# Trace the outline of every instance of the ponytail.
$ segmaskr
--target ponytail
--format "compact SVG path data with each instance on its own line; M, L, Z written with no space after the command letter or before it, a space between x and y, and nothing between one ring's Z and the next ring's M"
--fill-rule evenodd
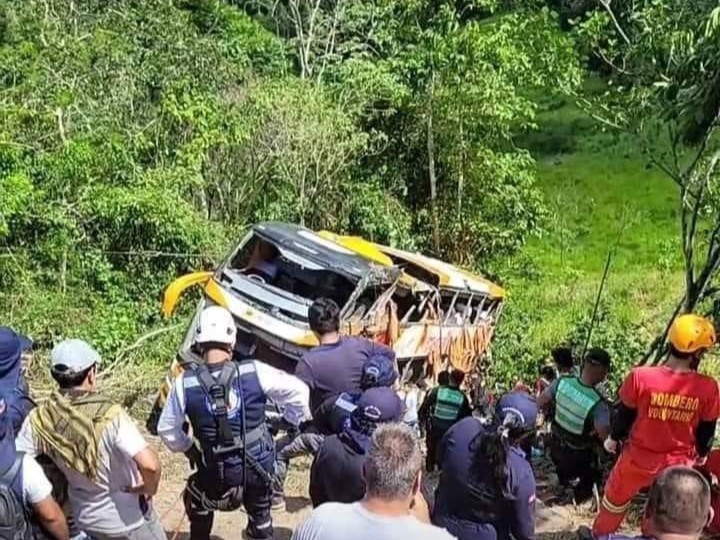
M508 478L507 463L508 441L506 429L493 433L487 433L482 436L477 447L475 459L475 463L480 467L483 462L490 465L491 477L493 481L495 493L504 499L508 496L507 491Z

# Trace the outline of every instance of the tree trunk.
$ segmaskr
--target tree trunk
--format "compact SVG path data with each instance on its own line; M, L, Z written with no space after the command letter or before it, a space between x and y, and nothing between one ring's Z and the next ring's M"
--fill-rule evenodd
M427 115L427 140L428 168L430 187L431 222L432 230L433 248L436 255L440 253L440 246L439 223L437 203L437 181L435 159L435 147L433 121L433 104L434 82L434 73L431 79Z
M459 128L460 134L460 150L461 148L460 163L458 174L457 201L457 213L458 217L462 223L463 189L464 191L464 169L466 161L466 156L463 124L461 120Z

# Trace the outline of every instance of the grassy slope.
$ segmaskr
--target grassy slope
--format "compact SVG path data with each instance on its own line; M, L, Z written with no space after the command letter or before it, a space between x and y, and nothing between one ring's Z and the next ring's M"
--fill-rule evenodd
M615 356L622 356L623 348L607 326L641 325L639 344L646 343L664 323L667 313L680 294L682 282L677 213L677 195L673 184L658 170L648 167L632 140L604 133L570 103L553 103L538 116L539 130L519 142L530 148L538 163L538 182L546 197L550 212L546 231L539 237L532 239L520 254L507 261L500 273L506 280L511 296L507 314L511 327L521 311L524 325L504 337L526 342L519 348L514 344L503 343L496 349L524 363L526 374L550 348L572 335L578 324L589 318L609 250L617 241L619 232L624 226L610 272L603 303L612 322L599 324L593 340L596 345L612 347L610 340L616 345ZM625 357L617 359L629 364L634 359Z

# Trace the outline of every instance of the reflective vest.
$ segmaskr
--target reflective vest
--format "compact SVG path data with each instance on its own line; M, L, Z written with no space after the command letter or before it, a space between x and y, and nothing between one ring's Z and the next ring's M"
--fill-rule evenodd
M433 413L433 418L437 420L446 421L455 421L458 417L464 401L464 394L458 389L445 386L441 386L438 390L436 402Z
M265 461L269 451L266 444L260 444L270 436L265 426L265 410L267 398L259 382L253 361L236 365L236 375L230 379L227 412L227 422L233 436L238 442L244 438L245 450L258 461ZM222 465L222 476L227 479L226 485L238 485L242 480L244 463L241 450L225 454L216 460L213 452L224 442L218 440L218 428L211 398L204 390L195 371L186 371L183 375L183 383L185 394L185 410L193 429L193 435L199 442L202 449L206 467L212 469ZM207 366L213 376L217 377L223 365Z
M564 377L559 380L555 398L556 409L555 416L555 423L570 435L581 436L588 435L587 420L595 407L602 399L600 395L595 389L584 384L576 377Z

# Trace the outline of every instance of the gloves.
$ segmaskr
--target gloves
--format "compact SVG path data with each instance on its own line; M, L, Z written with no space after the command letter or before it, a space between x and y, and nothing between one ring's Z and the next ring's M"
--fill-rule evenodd
M202 452L198 447L194 441L190 448L184 453L188 460L191 468L197 470L203 462L203 456Z
M610 437L607 437L604 442L603 446L606 451L611 454L616 454L618 449L618 442L614 440Z

